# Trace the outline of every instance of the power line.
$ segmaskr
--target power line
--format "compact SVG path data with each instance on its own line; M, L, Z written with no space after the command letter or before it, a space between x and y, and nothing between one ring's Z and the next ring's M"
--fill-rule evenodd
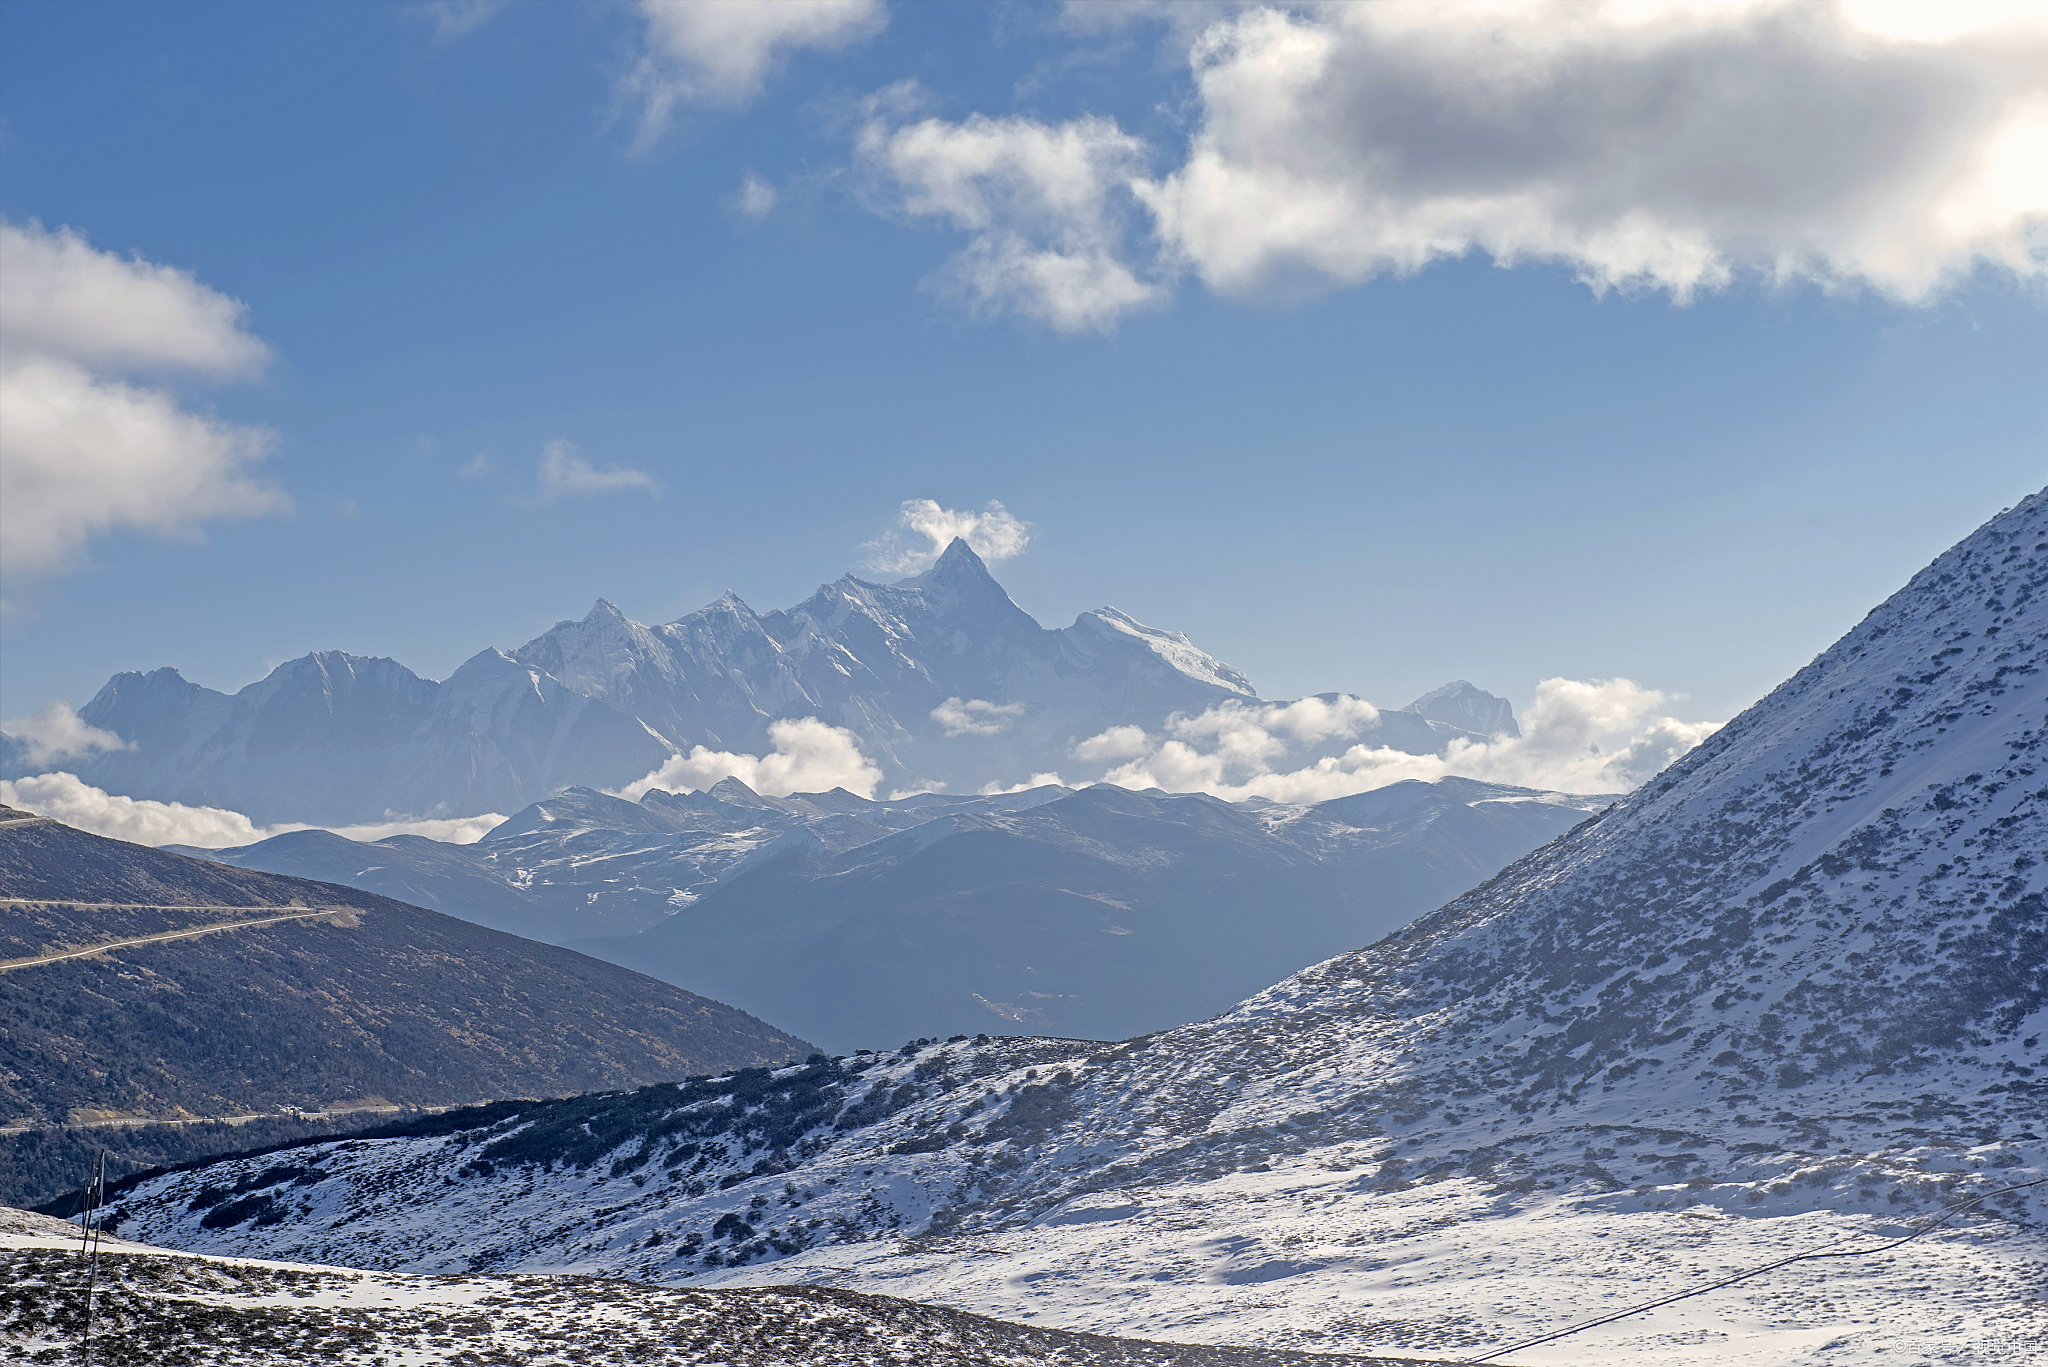
M1478 1367L1508 1354L1521 1351L1685 1299L1741 1282L1788 1265L1804 1261L1867 1256L1892 1249L1939 1229L1953 1217L1988 1199L2048 1182L2048 1176L1983 1193L1943 1209L1924 1228L1870 1248L1810 1252L1792 1256L1685 1291L1569 1326L1570 1327L1509 1345L1483 1355L1463 1360L1457 1367Z

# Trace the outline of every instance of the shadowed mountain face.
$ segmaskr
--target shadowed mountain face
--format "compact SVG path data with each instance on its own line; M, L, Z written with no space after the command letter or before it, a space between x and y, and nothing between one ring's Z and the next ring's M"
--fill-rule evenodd
M79 714L90 724L120 736L130 746L66 764L88 782L123 795L238 810L258 822L301 821L340 825L385 820L391 815L455 815L512 810L568 784L624 785L664 762L669 749L633 719L493 650L468 660L445 684L421 679L393 661L325 651L289 662L231 697L187 682L172 668L116 675ZM6 768L10 777L29 770L17 757Z
M1312 807L1227 803L1206 796L1135 793L1103 784L1014 813L953 813L853 849L836 849L798 828L673 918L629 940L574 942L583 948L790 1022L831 1048L845 1050L925 1033L1003 1031L1113 1040L1198 1019L1339 948L1384 934L1582 820L1607 802L1449 779L1432 784L1413 781Z
M381 1098L401 1106L447 1105L503 1096L555 1095L631 1085L722 1067L780 1063L810 1053L810 1045L731 1008L614 966L353 889L224 866L85 834L47 819L0 807L0 960L21 960L212 925L225 929L11 969L0 975L0 1119L38 1124L103 1114L161 1117L239 1115Z
M1327 954L1382 934L1480 881L1611 801L1449 779L1406 783L1309 807L1095 787L976 797L925 795L879 803L842 791L769 799L728 778L704 793L651 792L638 804L581 788L524 809L474 845L458 846L407 836L360 844L323 831L295 832L240 849L190 852L223 863L348 884L583 950L781 1021L835 1049L935 1032L1017 1031L1112 1039L1196 1020Z
M581 622L565 621L513 652L481 651L444 683L421 679L394 662L325 651L289 662L231 697L187 682L173 669L117 674L79 714L88 724L121 737L127 747L67 758L64 766L110 793L238 810L259 823L365 824L405 818L509 812L573 786L621 790L693 747L763 756L774 750L773 723L813 717L850 732L882 777L878 791L974 791L1075 765L1074 744L1116 725L1157 730L1175 714L1194 715L1222 703L1257 701L1248 679L1177 633L1150 628L1112 607L1081 614L1068 628L1045 630L1014 604L964 541L955 541L927 573L886 586L846 576L790 610L757 614L732 594L669 625L644 627L601 600ZM1390 712L1343 741L1438 754L1476 721L1495 724L1507 705L1469 687L1429 711ZM33 773L27 745L0 736L0 777Z
M495 1268L582 1266L662 1279L855 1282L1007 1314L1017 1307L1106 1329L1171 1321L1225 1342L1258 1325L1337 1349L1492 1345L1799 1252L1887 1243L1948 1201L1987 1198L1943 1230L1846 1271L1808 1268L1804 1281L1724 1290L1711 1322L1645 1319L1605 1345L1644 1362L1690 1358L1734 1361L1882 1361L1970 1352L2003 1365L2038 1359L2048 1206L2034 1182L2048 1171L2043 1041L2048 1041L2048 495L2035 494L1941 557L1820 657L1651 783L1395 935L1299 972L1220 1016L1111 1048L1069 1041L965 1040L502 1117L480 1114L462 1135L313 1150L321 1183L283 1203L277 1225L220 1235L204 1224L202 1192L263 1179L253 1163L143 1181L121 1199L125 1233L175 1245L428 1270L474 1267L484 1221ZM402 1197L404 1220L349 1207L364 1186ZM1733 1340L1751 1320L1798 1327L1745 1351ZM564 1206L593 1221L551 1233Z

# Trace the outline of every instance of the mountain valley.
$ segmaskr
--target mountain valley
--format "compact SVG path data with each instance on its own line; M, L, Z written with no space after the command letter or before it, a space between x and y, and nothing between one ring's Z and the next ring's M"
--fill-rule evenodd
M620 1093L443 1117L434 1130L303 1148L127 1181L114 1200L122 1236L199 1252L324 1261L401 1273L573 1272L696 1286L830 1285L1088 1332L1333 1352L1471 1354L1796 1253L1873 1254L1799 1267L1515 1356L1520 1361L1752 1363L2031 1362L2048 1332L2043 1040L2048 1034L2048 704L2043 594L2048 588L2048 495L2032 495L1940 557L1812 663L1650 782L1381 941L1307 967L1212 1018L1116 1043L969 1035ZM1085 792L1012 816L951 819L1030 823ZM1928 1217L1974 1197L1938 1231Z

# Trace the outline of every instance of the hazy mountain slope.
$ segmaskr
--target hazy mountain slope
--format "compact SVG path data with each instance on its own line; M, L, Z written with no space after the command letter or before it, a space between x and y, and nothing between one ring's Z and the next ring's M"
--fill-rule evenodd
M455 1135L317 1152L326 1174L277 1225L235 1234L245 1247L404 1267L574 1268L723 1281L817 1277L1095 1330L1353 1349L1490 1345L1789 1254L1880 1243L1939 1202L2044 1176L2042 1041L2048 1037L2048 854L2043 589L2048 587L2048 497L2034 495L1946 553L1827 652L1654 782L1396 936L1299 973L1220 1017L1122 1045L972 1043L609 1099ZM2034 1361L2048 1329L2048 1211L2038 1186L1990 1201L1953 1228L1875 1258L1787 1270L1529 1360L1756 1362ZM132 1233L183 1247L221 1247L188 1203L243 1168L144 1181L122 1201ZM350 1215L350 1191L388 1192L375 1218Z
M1102 784L1014 814L952 814L856 848L835 850L818 841L784 844L654 929L625 941L577 941L578 946L787 1021L830 1048L845 1050L931 1032L1020 1031L1112 1040L1201 1018L1293 970L1401 924L1585 818L1590 801L1453 780L1437 785L1415 782L1315 807L1234 806L1206 796L1134 793Z
M478 860L469 847L415 836L393 836L374 842L356 842L320 829L286 833L248 846L213 851L194 847L164 847L178 854L259 871L334 883L375 893L531 939L553 941L562 931L556 908L502 878Z
M1407 705L1401 711L1486 736L1502 735L1520 737L1520 729L1507 703L1463 680L1456 680L1429 692Z
M43 818L0 808L0 958L13 960L206 925L261 921L307 908L339 907L341 914L232 929L9 970L0 979L0 1118L40 1124L95 1113L166 1117L262 1113L375 1095L403 1105L444 1105L500 1096L563 1094L679 1076L711 1066L776 1062L805 1055L810 1046L740 1012L606 963L355 890L218 865L85 834Z
M473 845L456 845L408 835L358 843L323 831L294 832L248 846L213 851L179 847L177 852L235 866L341 883L551 943L636 932L690 904L765 846L799 829L831 850L848 849L933 818L939 812L979 813L1017 811L1071 791L1052 786L989 798L921 794L895 802L874 802L843 791L764 798L736 779L725 779L706 792L675 794L656 789L636 803L585 788L572 788L519 811Z
M325 651L288 662L232 697L191 684L170 669L116 675L79 713L89 724L123 737L130 747L65 762L87 782L129 796L230 808L260 823L291 821L338 824L383 820L392 815L468 814L513 810L568 784L620 786L649 772L666 758L669 749L634 719L488 650L467 662L445 684L421 679L394 662ZM9 777L31 771L17 755L6 765Z

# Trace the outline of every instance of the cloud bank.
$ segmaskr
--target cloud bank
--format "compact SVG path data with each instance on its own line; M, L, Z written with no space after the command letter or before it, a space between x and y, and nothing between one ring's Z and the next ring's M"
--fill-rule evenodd
M1014 312L1067 332L1109 329L1132 310L1156 306L1174 278L1191 274L1220 294L1243 296L1343 287L1477 251L1504 265L1557 262L1594 289L1657 289L1681 301L1745 275L1924 301L1984 263L2036 281L2048 273L2048 16L2036 5L1925 6L1757 0L1552 4L1505 0L1384 0L1371 4L1209 11L1186 49L1196 123L1178 165L1147 175L1165 156L1106 119L919 118L901 90L879 96L855 143L882 212L946 225L968 237L947 272L976 308Z
M640 0L638 8L645 25L644 51L620 83L620 95L639 106L638 141L643 148L661 136L678 104L739 107L759 95L769 73L787 53L805 48L832 49L851 45L882 31L887 17L880 0Z
M0 574L35 578L72 564L92 537L129 527L193 539L210 519L281 514L292 506L283 492L251 475L249 467L270 453L270 433L186 409L167 387L135 378L180 373L214 381L253 377L269 358L266 346L243 328L245 306L206 287L187 272L97 250L71 228L51 232L33 222L0 222L0 541Z
M101 753L132 748L130 743L115 733L86 723L68 703L54 698L33 716L0 722L0 731L17 747L21 760L31 766L39 767Z
M999 704L979 699L965 699L955 696L947 699L930 713L931 718L939 723L948 738L964 735L998 735L1027 710L1022 703Z
M647 776L612 793L636 802L651 790L686 791L707 789L725 777L734 777L765 796L785 796L794 792L822 792L840 786L862 797L872 797L883 775L864 755L853 733L813 718L776 720L767 728L773 751L765 756L712 751L699 744L687 755L676 755Z
M946 509L932 499L913 499L901 504L895 529L859 546L864 566L882 573L909 575L929 568L955 537L965 539L984 561L1001 561L1020 555L1030 544L1032 524L1016 519L999 501L991 500L980 513Z
M36 813L95 834L143 845L183 844L213 849L245 845L293 831L324 828L351 840L372 841L399 834L412 834L456 844L474 843L506 818L494 812L456 819L400 819L363 825L318 828L295 822L259 827L241 813L215 807L200 807L113 795L90 785L71 773L59 771L0 783L0 804Z
M1103 780L1128 788L1204 792L1233 801L1255 796L1288 803L1320 802L1408 779L1432 780L1449 775L1571 793L1616 793L1631 790L1711 735L1721 723L1687 722L1666 714L1668 696L1624 679L1582 681L1556 678L1543 680L1523 721L1524 736L1452 742L1443 755L1413 755L1364 740L1344 746L1377 723L1379 712L1364 700L1343 696L1284 704L1224 703L1197 716L1173 718L1162 737L1149 736L1136 727L1119 727L1076 745L1076 758L1098 761L1130 755Z

